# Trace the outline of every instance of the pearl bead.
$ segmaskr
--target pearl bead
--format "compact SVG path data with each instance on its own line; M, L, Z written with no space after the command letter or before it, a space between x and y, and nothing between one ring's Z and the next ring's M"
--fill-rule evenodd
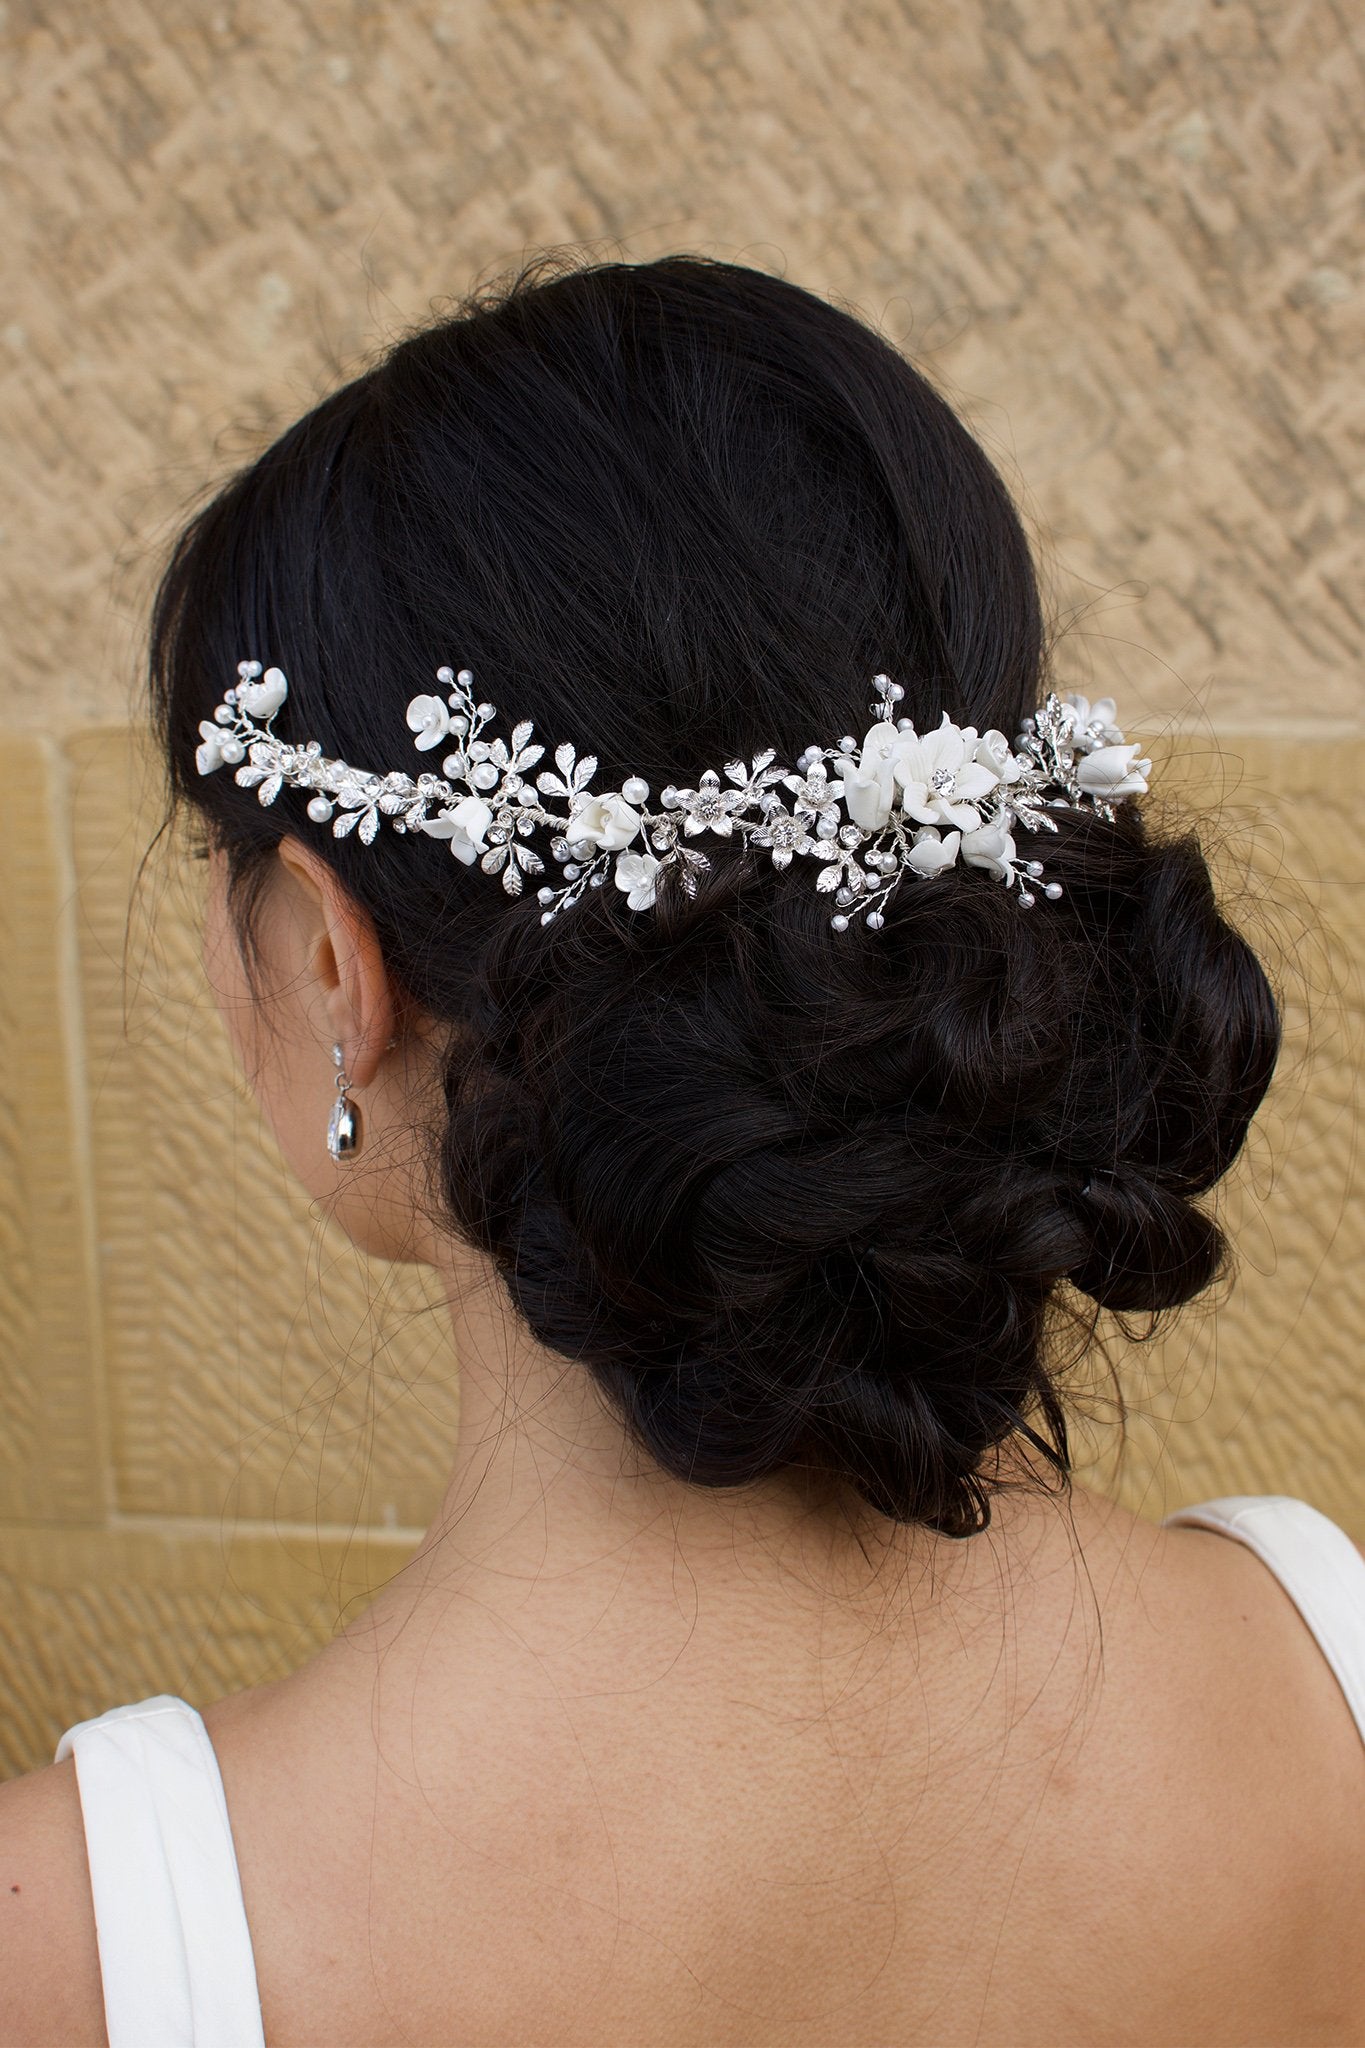
M459 671L457 679L460 684L466 688L472 686L474 679L472 670L466 668Z
M1027 908L1032 907L1035 901L1033 893L1026 890L1020 890L1019 901L1022 907Z
M881 929L884 924L884 915L878 910L867 913L866 922L869 927L875 929Z
M847 931L849 921L846 915L838 914L830 919L832 928L839 932Z
M1031 877L1036 878L1041 877L1044 871L1043 864L1041 861L1032 861L1026 864L1026 871Z
M546 905L552 902L554 894L553 890L547 886L540 889L537 893L537 899L542 905Z
M1053 882L1045 885L1044 894L1050 900L1055 901L1060 899L1063 895L1063 886L1059 883Z
M481 762L472 769L470 776L471 784L477 789L490 790L499 783L499 769L491 762Z
M321 823L329 822L333 815L334 805L325 796L316 796L307 804L307 814L314 822Z
M455 681L455 672L449 665L443 665L436 670L436 679L443 684L450 685Z
M893 701L901 701L904 696L904 687L898 684L891 685L890 696Z
M622 786L621 793L627 802L633 805L640 805L646 802L650 793L648 783L637 775L626 779Z
M553 920L556 912L548 910L541 913L540 923L543 927Z
M564 865L563 872L567 879L574 880L578 878L581 872L581 866L574 862L569 862Z

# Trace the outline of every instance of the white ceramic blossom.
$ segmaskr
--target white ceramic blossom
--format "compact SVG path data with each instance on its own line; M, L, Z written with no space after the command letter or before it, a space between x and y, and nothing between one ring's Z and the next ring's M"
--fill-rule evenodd
M238 782L270 805L286 785L309 791L308 817L368 846L387 815L394 829L446 841L455 860L498 877L506 894L518 898L547 865L531 839L544 830L563 883L537 889L543 924L610 879L634 912L651 909L665 874L690 896L711 859L691 842L707 833L762 851L781 870L800 856L815 860L815 888L835 899L831 924L842 932L857 915L874 931L885 923L885 905L907 873L928 880L958 865L977 868L1016 889L1020 905L1031 906L1042 863L1020 860L1014 832L1057 831L1056 810L1088 810L1112 820L1116 801L1145 792L1151 764L1113 723L1113 701L1049 695L1010 746L1001 731L958 727L944 711L938 727L923 735L895 709L904 691L885 674L874 678L876 719L860 743L847 734L834 745L810 745L789 768L769 749L700 773L694 788L664 787L655 810L644 778L630 774L617 790L594 791L598 760L565 743L555 749L553 768L530 774L545 753L528 720L515 724L509 740L485 736L497 708L475 698L472 671L436 670L447 696L414 695L405 717L419 753L453 740L437 774L373 773L324 755L319 742L285 743L269 729L289 690L283 671L245 660L210 721L201 722L195 760L201 775L231 764ZM1049 881L1042 893L1058 899L1062 885Z
M1146 792L1152 764L1150 759L1140 758L1137 744L1104 746L1078 757L1075 764L1076 780L1082 790L1112 801L1127 796Z
M997 774L973 758L979 736L973 728L958 729L944 712L940 726L923 737L911 731L901 735L893 759L894 778L902 790L901 807L909 815L925 825L944 823L970 832L983 822L975 801L991 794L999 780Z
M842 781L843 801L852 821L863 831L877 834L887 825L895 801L896 785L895 763L901 737L893 723L879 719L865 738L857 767L845 766Z
M420 828L431 837L450 840L451 854L468 866L485 852L485 836L492 821L492 807L478 796L470 795L451 807L419 821Z
M1087 748L1122 744L1124 735L1115 723L1116 707L1114 698L1103 698L1092 703L1082 695L1074 694L1062 699L1063 704L1072 714L1072 737L1074 746Z
M643 823L642 813L628 804L622 794L609 794L590 797L573 811L568 835L574 842L585 841L600 851L617 851L629 845L639 832Z
M618 856L614 871L615 885L627 893L628 908L636 911L653 907L656 895L656 879L661 867L660 860L650 854L621 852Z

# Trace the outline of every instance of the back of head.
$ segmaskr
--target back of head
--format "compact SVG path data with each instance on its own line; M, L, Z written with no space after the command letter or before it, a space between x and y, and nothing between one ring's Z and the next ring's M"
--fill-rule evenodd
M152 628L152 700L176 795L199 807L228 856L242 930L276 842L307 832L376 925L390 971L424 1011L454 1026L430 1142L451 1227L490 1255L535 1338L593 1372L633 1436L669 1473L701 1486L739 1486L796 1465L845 1481L879 1513L963 1536L989 1520L988 1453L1022 1431L1065 1473L1068 1443L1051 1342L1063 1283L1110 1309L1171 1308L1208 1286L1225 1260L1220 1231L1197 1202L1231 1164L1274 1069L1279 1019L1261 966L1220 915L1196 837L1154 837L1139 809L1059 812L1046 855L1063 897L1029 912L992 875L964 865L895 891L882 930L836 930L806 874L721 848L694 892L664 890L646 917L603 888L554 921L422 835L336 838L308 823L296 793L266 809L228 776L195 776L196 734L243 655L263 654L288 674L291 729L342 759L388 766L411 758L405 707L441 663L466 664L507 715L598 755L608 783L642 775L655 789L764 746L783 759L865 725L870 677L889 672L921 733L941 720L1014 734L1047 690L1044 626L1029 551L1006 491L980 448L916 369L863 323L789 283L739 266L681 255L641 265L543 262L416 333L290 428L186 527L164 576Z

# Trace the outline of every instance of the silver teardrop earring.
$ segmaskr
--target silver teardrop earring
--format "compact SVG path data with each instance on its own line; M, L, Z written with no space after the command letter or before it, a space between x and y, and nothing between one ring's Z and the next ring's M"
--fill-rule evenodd
M333 1056L337 1071L335 1079L337 1095L330 1112L327 1133L327 1148L333 1160L338 1164L355 1153L361 1141L361 1119L359 1105L350 1100L347 1093L349 1082L344 1070L344 1051L341 1043L333 1045Z

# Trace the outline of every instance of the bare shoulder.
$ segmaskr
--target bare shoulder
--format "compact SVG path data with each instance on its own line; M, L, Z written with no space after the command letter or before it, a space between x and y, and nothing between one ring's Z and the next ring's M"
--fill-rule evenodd
M0 1785L0 1910L5 1967L0 1973L0 2038L11 2048L106 2048L102 1992L82 1816L73 1760L69 1759Z

